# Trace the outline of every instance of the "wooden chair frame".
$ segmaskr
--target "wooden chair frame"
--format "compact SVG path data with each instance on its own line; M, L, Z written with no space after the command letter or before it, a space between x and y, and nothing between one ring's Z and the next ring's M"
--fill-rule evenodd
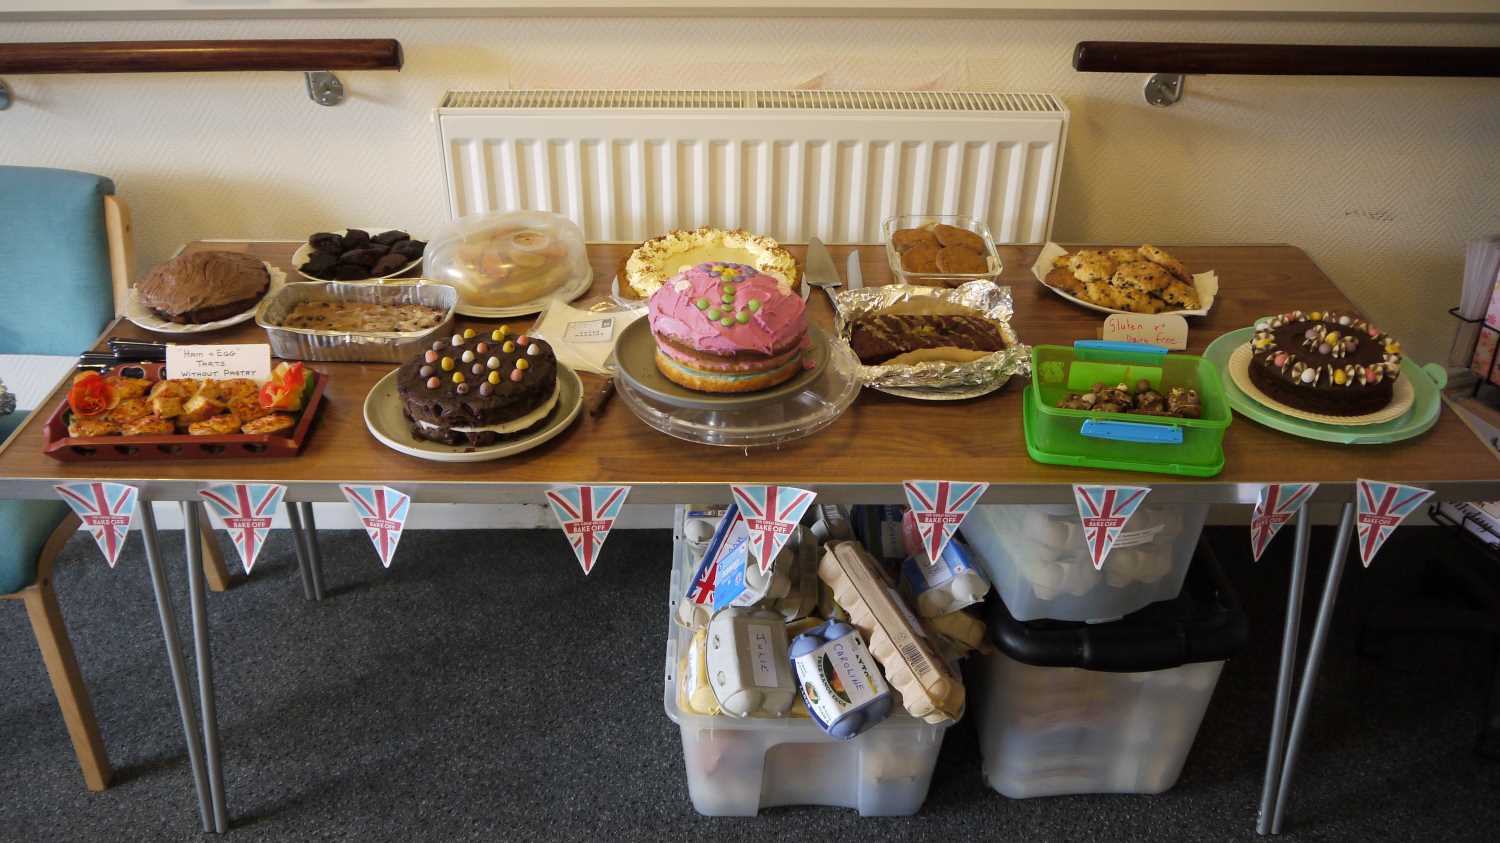
M80 519L70 512L45 542L37 561L37 576L34 583L12 594L0 595L0 599L23 601L88 789L101 792L108 786L112 773L87 688L76 660L52 582L52 569L56 558L70 537L79 529Z

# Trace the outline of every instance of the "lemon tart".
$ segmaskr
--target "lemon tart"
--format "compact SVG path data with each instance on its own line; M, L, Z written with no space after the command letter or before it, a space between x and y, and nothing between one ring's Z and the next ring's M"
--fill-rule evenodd
M648 241L632 252L625 265L622 280L626 288L623 292L644 298L650 296L682 270L706 263L722 263L746 265L787 285L796 291L800 281L797 263L790 253L771 238L736 230L702 227L691 230L678 230Z

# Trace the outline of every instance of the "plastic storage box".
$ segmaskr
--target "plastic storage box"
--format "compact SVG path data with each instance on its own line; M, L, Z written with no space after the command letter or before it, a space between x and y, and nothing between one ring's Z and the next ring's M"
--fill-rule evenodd
M997 598L989 600L991 635L1000 652L974 660L977 725L985 780L995 791L1012 798L1091 793L1160 793L1176 784L1225 660L1242 649L1248 636L1246 619L1219 565L1205 549L1196 560L1182 594L1110 624L1094 625L1016 621Z
M1023 422L1028 451L1032 458L1043 463L1211 477L1223 469L1222 439L1231 421L1231 412L1217 368L1203 357L1167 354L1164 349L1132 343L1080 341L1073 346L1037 345L1032 348L1033 381L1023 395ZM1188 387L1198 391L1202 407L1201 419L1106 413L1061 408L1056 405L1070 394L1087 392L1094 383L1133 385L1143 378L1164 395L1170 387Z
M1192 504L1154 506L1143 504L1130 518L1100 570L1091 564L1076 505L975 506L960 530L1013 617L1022 621L1042 619L1095 622L1115 619L1155 602L1176 597L1180 590L1208 513L1208 506Z
M947 725L927 725L899 711L851 741L831 738L809 719L797 717L740 719L727 716L703 716L679 710L676 699L678 654L688 646L692 634L671 621L691 574L691 560L681 533L683 511L679 507L671 582L665 677L665 711L680 728L689 791L695 810L707 816L754 816L761 808L788 805L823 805L855 808L862 816L911 815L923 805Z

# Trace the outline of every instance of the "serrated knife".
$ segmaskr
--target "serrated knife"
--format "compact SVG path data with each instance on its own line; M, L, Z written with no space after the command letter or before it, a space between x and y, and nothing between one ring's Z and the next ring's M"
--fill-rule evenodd
M843 285L829 251L819 238L811 237L806 252L804 280L809 284L823 289L836 313L838 309L834 297L834 289Z

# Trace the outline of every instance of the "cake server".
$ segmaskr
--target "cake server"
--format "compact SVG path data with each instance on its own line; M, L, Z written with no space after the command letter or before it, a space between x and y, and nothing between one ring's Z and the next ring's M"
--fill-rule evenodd
M836 313L837 307L834 297L834 288L843 285L834 263L827 249L818 237L810 237L806 254L804 279L808 284L822 288L827 295Z

